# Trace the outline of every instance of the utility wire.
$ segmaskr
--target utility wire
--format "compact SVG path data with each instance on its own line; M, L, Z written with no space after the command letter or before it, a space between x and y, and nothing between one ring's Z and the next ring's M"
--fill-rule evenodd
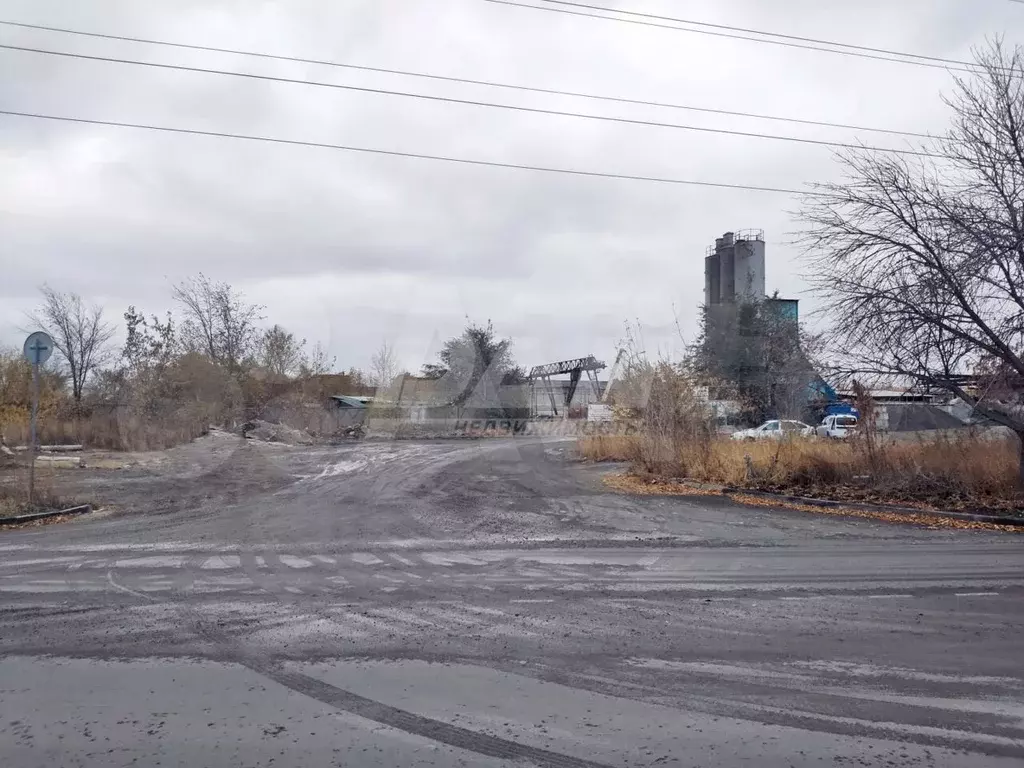
M795 35L760 30L729 25L678 18L565 0L538 0L553 5L617 13L626 15L687 24L702 27L757 35L784 40L823 45L890 56L894 56L966 67L973 67L972 62L928 55L904 52Z
M776 187L725 183L584 170L511 163L354 146L265 136L200 130L166 126L24 112L9 110L0 110L0 115L91 125L147 130L175 134L182 134L286 145L329 149L368 154L449 162L467 165L523 170L597 178L616 179L657 183L812 196L825 196L825 193Z
M580 92L528 86L491 81L344 63L334 61L272 54L239 49L225 48L92 32L10 21L0 20L1 25L88 37L183 49L204 51L274 60L334 67L354 70L505 89L617 103L665 108L754 119L904 136L929 139L934 137L928 134L915 132L823 121L727 110Z
M979 70L968 62L963 62L965 66L951 65L911 58L897 58L851 49L832 48L821 45L807 44L779 39L772 39L714 30L682 27L653 21L625 18L563 8L545 7L509 0L484 0L484 2L576 16L608 20L617 22L713 36L829 53L896 63L915 65L955 72L977 74ZM607 9L608 12L627 13L613 9ZM839 45L831 42L824 45ZM678 23L685 23L681 19Z
M626 118L481 101L409 92L258 74L90 55L10 45L0 44L0 49L109 63L133 65L153 68L242 78L289 84L296 84L356 92L395 96L447 103L508 110L528 113L558 116L649 127L655 127L734 136L823 146L838 149L864 150L905 155L940 158L944 155L921 150L901 149L780 135Z

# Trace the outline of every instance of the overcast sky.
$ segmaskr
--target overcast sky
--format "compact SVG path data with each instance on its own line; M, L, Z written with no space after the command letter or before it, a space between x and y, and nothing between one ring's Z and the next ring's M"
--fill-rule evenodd
M341 367L365 367L383 337L394 341L404 366L415 370L469 319L494 322L498 334L514 337L517 360L525 366L589 354L611 359L626 320L640 320L649 350L672 350L677 316L684 336L692 337L702 296L704 249L726 230L763 227L768 243L768 290L799 298L810 310L791 243L798 201L788 195L567 176L0 116L0 344L20 344L24 319L44 282L102 304L117 323L130 303L148 313L168 310L171 284L199 272L231 283L266 308L267 319L326 346ZM943 132L947 113L938 96L951 82L945 71L491 4L478 0L174 0L0 0L0 19L541 87L915 131ZM524 164L790 188L836 177L831 150L818 146L585 120L0 50L0 109L233 132ZM616 7L946 57L965 58L991 34L1024 43L1024 5L1003 0L606 0ZM591 101L197 51L186 51L0 26L0 43L318 80L555 109L824 139L907 146L900 137Z

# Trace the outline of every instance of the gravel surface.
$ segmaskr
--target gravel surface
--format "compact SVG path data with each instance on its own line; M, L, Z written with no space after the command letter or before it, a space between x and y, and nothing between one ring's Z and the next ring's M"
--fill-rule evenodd
M1019 657L1024 618L1024 537L984 531L934 530L770 508L744 508L718 497L635 497L607 492L602 468L571 463L566 442L533 439L354 443L331 448L276 445L216 434L175 450L147 455L124 469L68 470L53 479L62 494L88 496L105 510L64 524L0 533L0 765L283 765L804 766L819 765L948 766L1018 765L1024 757L1024 673Z

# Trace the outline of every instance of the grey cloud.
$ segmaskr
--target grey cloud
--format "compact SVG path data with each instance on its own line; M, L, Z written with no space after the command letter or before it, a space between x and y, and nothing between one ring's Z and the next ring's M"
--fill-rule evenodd
M396 336L406 365L418 367L434 339L456 332L466 316L494 319L500 333L513 335L524 363L591 352L610 357L626 317L650 324L651 347L675 345L673 306L687 335L694 331L705 246L727 228L764 227L769 237L769 286L795 296L803 289L786 235L795 228L787 196L570 177L98 127L44 124L0 116L1 340L14 342L18 318L44 280L107 302L114 317L130 302L157 312L168 305L169 283L200 271L235 283L268 305L268 315L310 338L329 342L341 365L365 365L381 335ZM920 130L942 130L944 109L936 94L950 79L937 71L521 10L466 0L145 3L107 0L86 5L46 0L0 0L0 18L600 93ZM514 162L796 188L836 173L830 151L823 148L431 103L397 98L0 52L0 104L7 108L250 133ZM687 7L691 17L958 57L1021 15L1011 3L934 0L832 4L799 0L781 6L748 0L725 5L707 0ZM844 140L852 133L492 90L188 51L175 51L0 28L0 41L90 52L583 111ZM621 2L621 6L673 13L672 2Z

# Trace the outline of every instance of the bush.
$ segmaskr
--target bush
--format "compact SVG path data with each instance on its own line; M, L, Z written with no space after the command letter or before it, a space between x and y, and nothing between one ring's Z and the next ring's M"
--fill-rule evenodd
M1017 493L1017 447L1012 439L992 439L967 431L956 435L940 434L934 437L900 442L878 437L871 451L863 440L832 441L813 439L796 439L781 441L738 442L720 437L685 439L669 446L663 434L645 434L635 437L590 437L579 440L579 454L593 460L632 461L635 472L718 483L734 486L835 498L901 502L922 502L945 507L987 507L1005 509L1022 507L1022 500Z
M645 472L658 473L671 466L684 474L688 474L690 465L695 462L705 463L709 460L714 431L710 413L705 402L698 398L694 382L671 365L663 363L653 369L648 397L640 422L641 439L636 444L636 461Z

